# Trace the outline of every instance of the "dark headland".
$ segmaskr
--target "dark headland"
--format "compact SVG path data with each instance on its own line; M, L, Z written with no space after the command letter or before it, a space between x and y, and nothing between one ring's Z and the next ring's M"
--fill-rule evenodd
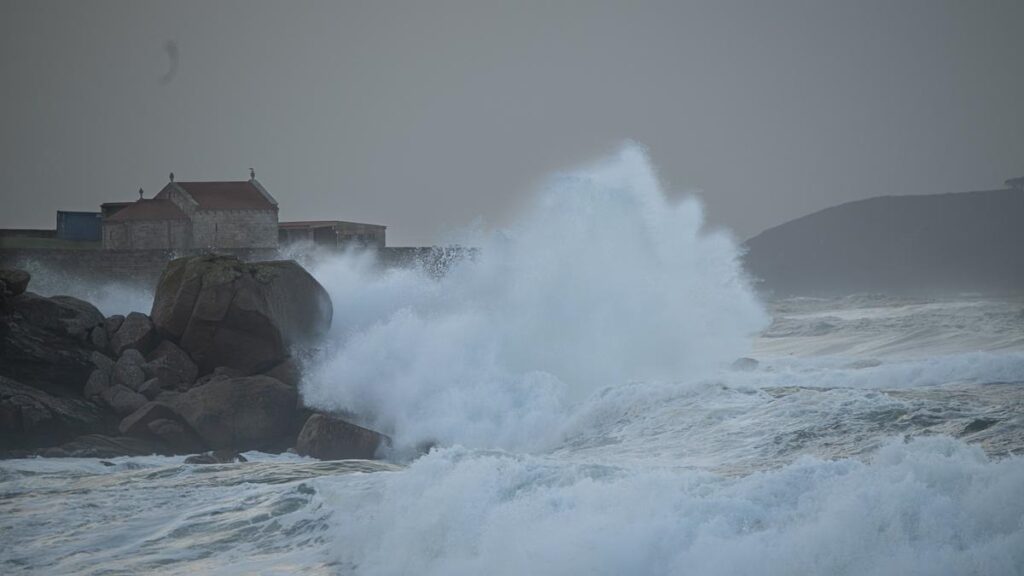
M1018 179L1007 181L1008 189L945 194L878 197L831 207L766 230L747 241L746 267L764 292L776 296L831 296L867 292L932 295L966 292L995 294L1024 290L1024 192Z

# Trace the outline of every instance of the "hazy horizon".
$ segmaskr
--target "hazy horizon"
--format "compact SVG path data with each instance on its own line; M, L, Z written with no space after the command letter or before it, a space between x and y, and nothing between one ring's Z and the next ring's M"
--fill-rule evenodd
M643 144L670 192L701 191L712 225L730 227L740 238L831 205L879 195L935 193L999 188L1005 179L1024 174L1023 53L1024 3L994 1L975 6L950 2L772 3L647 3L624 5L570 1L526 10L488 3L405 3L125 2L4 1L0 6L0 75L4 80L0 164L7 190L0 227L53 227L55 210L96 210L101 202L135 199L141 186L149 197L165 185L170 170L181 180L245 180L250 166L281 204L281 220L334 219L387 224L390 245L433 244L480 218L488 225L503 225L548 175L612 153L626 139Z

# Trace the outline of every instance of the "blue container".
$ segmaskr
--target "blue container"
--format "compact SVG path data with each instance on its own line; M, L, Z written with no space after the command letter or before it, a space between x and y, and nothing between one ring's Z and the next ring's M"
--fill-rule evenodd
M102 218L100 212L85 212L57 211L57 226L56 235L58 239L77 241L101 241L102 235Z

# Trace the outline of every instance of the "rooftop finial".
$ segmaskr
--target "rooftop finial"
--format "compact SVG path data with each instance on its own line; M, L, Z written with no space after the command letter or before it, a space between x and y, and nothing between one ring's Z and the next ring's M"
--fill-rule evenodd
M142 198L143 200L143 195L144 193L143 188L140 187L138 191L140 201Z
M169 176L169 180L172 182L174 181L175 177L173 172L170 172Z
M255 173L253 168L251 167L249 168L250 174L250 179L255 179Z

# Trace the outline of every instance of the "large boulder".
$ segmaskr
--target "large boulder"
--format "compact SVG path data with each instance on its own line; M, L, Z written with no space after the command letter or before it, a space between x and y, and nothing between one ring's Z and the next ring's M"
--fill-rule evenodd
M381 446L389 443L388 437L376 432L325 414L315 413L308 418L298 436L295 450L301 455L311 456L323 460L358 459L372 459Z
M23 270L17 269L0 269L0 306L8 299L21 294L25 292L31 278L29 273Z
M103 415L98 406L81 398L58 397L7 378L0 376L0 452L16 449L28 449L56 444L81 434L103 431L105 427Z
M114 384L100 393L100 397L113 411L122 416L130 414L146 404L149 400L145 396L125 386L118 384Z
M198 368L186 352L168 340L163 340L152 352L149 357L149 361L142 366L147 377L159 379L165 388L187 387L195 381L198 375Z
M125 436L156 440L162 443L171 451L178 454L185 454L201 452L205 450L205 446L196 432L169 405L159 402L149 402L122 420L118 428L119 432Z
M176 396L168 401L168 405L195 430L210 449L230 449L239 451L256 450L279 450L292 446L295 436L298 395L296 389L272 378L264 376L245 377L215 380Z
M326 333L330 326L333 310L329 295L311 275L294 261L279 261L248 263L226 256L200 256L173 260L165 269L157 286L151 316L160 335L177 343L197 363L200 375L208 373L218 366L226 366L254 374L271 368L286 359L291 347L312 344Z
M0 312L0 374L21 382L59 395L81 390L92 370L90 332L104 321L102 314L91 304L75 298L63 296L48 298L29 292L25 292L8 300Z
M136 350L143 354L150 352L156 341L156 333L150 318L143 314L136 312L130 312L110 339L109 345L113 352L118 355L122 354L125 350L132 349Z

